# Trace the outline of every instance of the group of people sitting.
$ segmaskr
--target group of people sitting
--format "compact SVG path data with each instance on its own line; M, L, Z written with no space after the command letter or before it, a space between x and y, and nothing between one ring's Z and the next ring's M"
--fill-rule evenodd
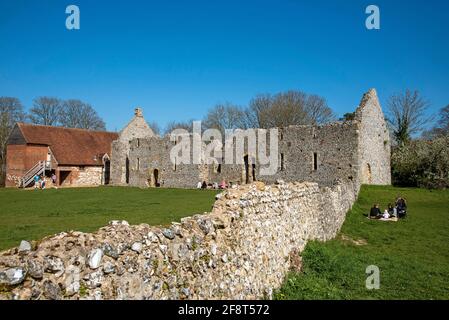
M382 214L378 204L374 204L370 211L368 218L373 219L388 220L393 219L404 218L407 213L407 204L405 199L400 196L399 195L395 202L395 204L389 203L387 209L386 208Z
M197 189L226 189L233 186L232 182L228 184L227 184L225 180L223 180L219 183L216 182L212 183L206 183L205 181L201 182L200 180L197 185Z

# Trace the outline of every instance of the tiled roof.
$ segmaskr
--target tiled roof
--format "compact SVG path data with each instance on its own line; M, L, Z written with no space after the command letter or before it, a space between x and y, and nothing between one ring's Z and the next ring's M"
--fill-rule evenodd
M97 131L69 128L18 123L18 126L28 144L48 145L51 149L59 165L102 165L102 156L106 153L111 155L111 143L118 138L118 134L113 132Z

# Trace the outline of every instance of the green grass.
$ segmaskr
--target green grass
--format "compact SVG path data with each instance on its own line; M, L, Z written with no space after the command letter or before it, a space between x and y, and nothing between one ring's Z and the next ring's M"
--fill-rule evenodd
M37 240L45 236L65 231L74 230L86 232L94 231L105 225L111 220L126 220L131 224L146 223L152 225L166 225L173 221L178 221L183 217L211 210L216 191L208 190L162 189L144 189L125 187L99 187L97 188L76 188L37 190L0 189L0 250L19 245L21 240Z
M275 294L276 299L449 299L449 190L431 191L422 189L375 186L363 186L358 199L349 213L339 235L333 240L324 243L315 241L308 243L302 255L303 261L303 272L289 274L282 287ZM378 202L382 209L399 194L403 195L408 201L408 217L398 222L369 221L365 216L372 204ZM380 289L367 290L365 284L367 276L365 272L368 265L377 265L380 270ZM357 245L351 241L341 239L343 235L354 240L366 240L367 245Z

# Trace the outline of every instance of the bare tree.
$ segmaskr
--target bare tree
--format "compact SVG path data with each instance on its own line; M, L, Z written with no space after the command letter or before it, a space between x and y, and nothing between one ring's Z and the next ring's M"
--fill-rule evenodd
M434 127L429 130L423 132L423 138L431 140L442 136L449 135L449 105L447 105L447 106L441 109L440 110L438 114L438 119L437 123Z
M335 115L328 106L324 98L316 95L309 95L301 91L292 91L281 92L274 96L267 94L259 95L252 100L246 113L246 118L251 127L259 127L263 128L278 127L284 127L290 125L315 124L323 124L335 120Z
M25 117L25 113L23 111L23 107L19 99L11 97L0 97L0 186L3 186L5 181L6 150L7 140L16 122L24 121Z
M93 130L105 130L105 123L91 105L88 104L76 99L70 99L63 102L59 118L59 123L65 127L86 129Z
M269 120L265 118L269 115L272 104L272 99L271 95L267 94L260 94L253 98L250 102L249 107L245 111L245 118L247 122L247 127L254 128L264 128L268 121Z
M31 122L35 124L48 125L55 125L59 124L61 113L62 106L60 100L56 98L52 97L39 97L33 100L33 106L28 113L30 113L29 117Z
M193 120L189 121L182 121L180 122L172 121L166 125L164 132L166 134L170 134L173 130L178 129L182 129L192 132L193 128Z
M325 99L317 95L311 95L307 97L305 103L305 110L308 118L308 122L312 124L322 124L334 121L336 118L331 108L329 108Z
M203 121L204 128L207 129L212 128L220 130L224 137L225 129L245 129L247 124L245 120L245 111L240 107L233 105L229 103L223 104L217 104L216 106L209 110Z
M161 130L159 124L157 122L153 121L154 122L149 123L149 125L155 135L159 135L161 134Z
M388 102L388 120L392 126L395 139L399 145L403 145L410 141L412 136L413 135L422 131L424 127L430 120L425 113L428 107L429 103L421 97L418 91L411 91L407 89L404 93L401 93L391 96Z

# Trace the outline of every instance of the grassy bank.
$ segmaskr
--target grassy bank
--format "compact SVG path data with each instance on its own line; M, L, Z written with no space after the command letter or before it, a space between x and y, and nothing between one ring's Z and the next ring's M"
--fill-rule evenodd
M449 190L435 191L420 189L373 186L363 186L359 198L348 215L339 235L334 240L324 243L314 241L309 243L303 253L303 272L290 274L282 287L276 294L276 299L449 299ZM365 216L372 204L376 202L381 203L381 210L399 194L408 200L409 214L405 220L393 222L370 221ZM367 276L365 272L368 265L377 265L380 270L380 289L368 290L365 285Z

